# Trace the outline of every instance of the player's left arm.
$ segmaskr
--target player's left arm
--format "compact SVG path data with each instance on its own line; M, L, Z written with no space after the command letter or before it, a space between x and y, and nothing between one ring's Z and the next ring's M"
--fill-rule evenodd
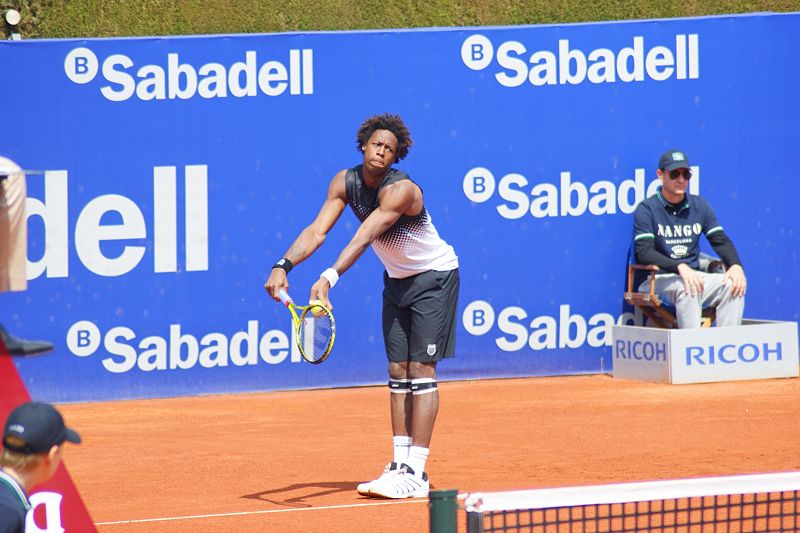
M339 255L332 268L340 275L347 271L363 254L370 245L374 241L397 222L402 215L411 212L421 200L421 192L418 187L409 180L402 180L386 187L381 192L380 199L380 206L371 213L360 226L351 240ZM327 279L321 277L312 287L311 292L312 299L319 299L322 303L330 308L330 303L328 295L330 285Z

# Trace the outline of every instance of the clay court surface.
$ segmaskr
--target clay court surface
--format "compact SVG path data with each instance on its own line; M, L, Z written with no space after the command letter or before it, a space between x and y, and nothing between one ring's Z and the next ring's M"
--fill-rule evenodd
M361 498L354 490L358 483L375 477L389 458L391 439L388 414L388 390L384 387L360 388L61 405L68 424L80 431L85 443L67 449L66 464L100 532L139 532L428 532L427 499L390 501ZM440 383L441 405L427 468L434 488L483 491L800 470L800 379L789 379L694 385L667 385L620 381L604 375Z

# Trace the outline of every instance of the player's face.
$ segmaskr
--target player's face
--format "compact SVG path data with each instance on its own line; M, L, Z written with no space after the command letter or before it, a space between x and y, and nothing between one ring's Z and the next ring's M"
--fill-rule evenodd
M373 132L366 144L362 147L364 151L364 168L372 172L386 172L395 160L398 141L395 135L391 131L379 129Z
M662 193L666 200L673 202L680 201L686 193L689 187L689 183L691 174L689 168L680 168L673 171L668 171L659 169L658 174L662 184ZM671 177L675 174L675 178Z

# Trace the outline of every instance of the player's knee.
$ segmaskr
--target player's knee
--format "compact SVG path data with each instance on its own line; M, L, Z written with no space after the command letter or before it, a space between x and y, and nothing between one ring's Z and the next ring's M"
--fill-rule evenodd
M425 378L436 378L436 362L425 362L411 361L408 367L408 371L410 379Z
M391 379L403 379L407 377L409 373L408 362L390 362L388 366L388 373Z
M411 392L414 396L435 392L438 390L437 383L436 379L432 378L419 378L411 380L410 387Z

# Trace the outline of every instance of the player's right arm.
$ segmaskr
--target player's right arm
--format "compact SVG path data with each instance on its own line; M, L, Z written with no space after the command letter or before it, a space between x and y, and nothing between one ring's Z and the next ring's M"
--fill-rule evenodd
M295 240L283 256L295 266L311 256L324 242L328 233L341 215L347 203L345 185L346 170L342 170L334 176L329 185L327 195L324 202L312 223L305 228ZM279 300L278 293L280 289L288 289L289 285L285 269L280 268L273 268L265 285L267 291L273 299Z

